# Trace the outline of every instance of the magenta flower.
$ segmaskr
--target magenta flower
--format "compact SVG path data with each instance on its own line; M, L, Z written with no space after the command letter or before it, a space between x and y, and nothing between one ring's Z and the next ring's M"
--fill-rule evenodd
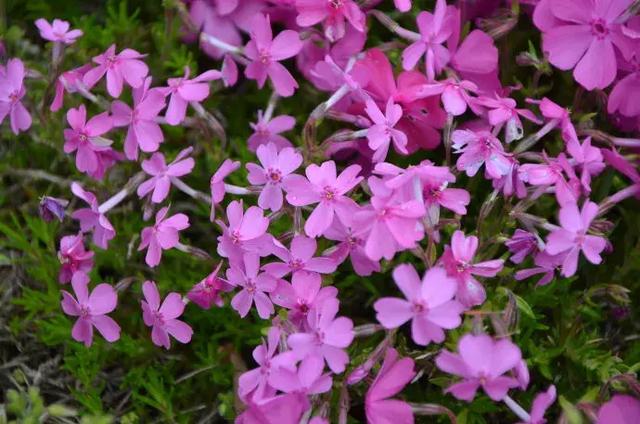
M290 310L288 317L293 324L302 329L307 322L307 317L309 313L313 313L320 308L327 299L333 299L337 298L338 291L335 287L331 286L322 287L321 277L318 273L300 272L292 275L290 284L284 280L278 280L276 289L270 295L273 302L277 305Z
M632 396L626 395L614 395L610 400L602 405L598 411L596 424L631 424L635 422L640 415L640 401Z
M365 241L368 233L368 229L359 227L352 224L348 225L344 225L340 220L334 220L331 226L325 231L324 236L326 239L340 242L325 253L337 264L344 262L349 257L354 270L358 276L368 276L375 272L380 272L380 266L379 262L373 260L368 257L365 251Z
M329 258L325 257L314 257L317 245L316 240L302 235L297 235L292 240L290 250L281 245L277 245L273 252L282 262L275 262L269 263L263 266L264 271L277 278L283 277L289 273L309 272L313 273L328 274L334 272L337 266L335 262Z
M533 402L532 407L530 414L530 419L526 422L517 424L546 424L547 421L544 417L546 410L555 402L556 396L556 389L554 385L550 385L547 391L539 393L535 398ZM638 414L640 414L640 406L638 409Z
M275 278L267 273L261 272L258 254L248 253L243 256L243 264L242 268L237 264L232 263L226 274L228 283L236 287L240 287L241 291L236 294L231 301L231 305L239 314L243 318L246 316L254 303L260 318L266 319L274 313L274 309L273 304L268 295L276 289L277 283Z
M92 87L106 75L107 90L110 95L115 98L119 97L122 91L124 81L133 88L137 88L143 85L148 72L148 66L141 60L145 55L131 49L125 49L116 55L116 44L112 44L104 53L93 58L93 62L99 65L86 72L83 78L83 83L89 87Z
M9 114L10 119L10 123L13 133L17 135L21 131L25 131L30 128L32 121L30 114L21 101L26 93L24 85L25 69L23 62L15 58L9 60L5 68L0 68L0 125Z
M165 107L165 96L162 90L158 88L150 89L151 77L147 77L144 81L142 85L133 89L133 108L120 101L114 101L112 104L112 118L115 126L128 126L127 134L124 143L124 151L128 159L133 160L137 160L138 156L138 148L145 152L154 152L158 150L159 144L165 140L161 129L156 119L160 112Z
M217 276L222 265L222 261L214 270L214 271L193 287L187 294L187 298L202 308L208 310L213 304L219 307L223 307L223 301L219 294L222 292L228 292L233 290L233 287L225 280Z
M222 77L221 72L216 70L209 70L192 79L189 79L190 71L189 67L185 67L184 76L177 78L171 78L167 80L168 88L165 93L170 96L169 102L165 116L168 124L173 125L178 125L184 120L188 103L193 102L201 102L209 96L209 86L208 82Z
M452 135L453 146L456 153L462 153L456 163L457 170L464 171L470 177L475 175L484 163L486 174L493 179L497 179L507 174L511 167L511 162L500 141L488 131L483 130L475 132L470 130L455 130Z
M345 20L349 22L357 31L364 32L365 26L365 16L355 1L351 0L329 1L305 0L295 0L295 6L298 12L296 23L302 27L308 27L323 22L324 33L328 40L335 41L344 37L346 30Z
M181 213L166 217L169 209L168 207L164 207L157 212L154 225L143 229L141 233L141 242L138 251L147 249L145 260L148 266L153 267L157 266L160 262L163 250L167 250L172 248L179 244L179 231L183 230L189 227L189 220L187 216Z
M86 191L77 183L73 181L71 188L74 195L85 201L90 207L79 209L72 214L72 218L79 221L82 233L93 232L92 239L94 244L103 249L107 249L109 241L115 237L116 233L113 227L104 213L100 212L98 203L96 197L93 193Z
M385 355L383 362L378 374L366 393L365 400L365 410L368 424L387 424L391 423L404 424L412 424L414 420L412 409L410 405L403 401L389 398L396 395L408 384L409 384L415 375L414 366L414 362L410 357L399 359L397 351L392 348L388 348Z
M101 167L101 163L104 159L102 155L112 149L108 145L112 142L101 137L113 127L113 121L106 111L91 118L87 123L86 118L86 109L84 105L80 105L78 109L70 108L67 113L67 121L72 129L64 129L64 136L65 139L64 148L65 153L77 152L75 160L77 169L82 172L90 174L94 173Z
M515 100L507 97L501 97L497 94L492 97L481 96L473 102L490 110L486 114L489 123L493 126L500 126L504 125L505 131L505 141L508 143L522 138L524 134L522 123L519 116L521 116L534 123L541 124L541 121L530 110L526 109L517 108L517 104Z
M278 152L278 148L273 142L265 145L259 145L257 149L257 156L262 166L257 165L253 163L247 163L246 167L249 173L247 178L251 184L263 187L258 199L258 204L262 209L276 211L281 209L283 202L283 198L282 187L286 185L292 173L302 164L303 157L291 147L284 148Z
M296 393L292 394L285 394L272 397L260 402L254 402L249 400L247 408L243 413L236 418L235 424L298 424L310 406L309 400L306 396Z
M458 116L462 115L466 112L468 107L476 114L480 116L480 109L475 103L475 98L470 95L470 93L477 93L479 89L477 85L470 81L465 80L457 81L452 78L442 81L436 81L432 83L420 85L413 87L411 91L410 97L417 99L425 98L437 95L441 95L441 101L446 112L453 116Z
M460 315L465 309L463 305L453 299L457 290L457 281L447 276L445 269L438 267L431 268L427 271L421 281L413 265L404 264L396 267L393 272L393 277L396 284L405 296L406 300L397 298L385 297L378 300L374 303L378 321L387 329L396 329L411 319L412 340L417 344L425 346L432 342L439 343L443 342L445 337L444 329L450 330L459 326L462 322Z
M141 198L152 192L151 201L154 203L161 203L168 195L173 180L190 173L195 165L194 159L187 156L192 152L193 148L189 147L181 151L171 163L167 165L163 154L158 152L154 153L150 159L142 161L142 167L145 172L152 177L138 186L137 195Z
M299 85L285 67L278 62L296 55L302 47L302 43L297 32L290 30L283 31L273 38L269 17L261 14L254 19L250 34L251 39L245 48L245 53L252 62L245 68L245 74L247 78L256 80L260 89L263 87L268 75L276 92L283 97L291 96Z
M42 38L46 40L69 45L75 43L76 39L83 35L82 31L77 29L71 30L69 22L55 18L51 24L43 18L35 20L35 24L39 30Z
M571 140L576 140L578 139L575 128L571 122L570 111L545 97L539 101L532 99L527 99L527 102L531 103L538 104L540 111L544 117L550 120L556 120L561 129L562 138L567 143Z
M168 350L170 346L170 335L179 342L185 344L190 342L193 334L193 329L183 321L176 319L183 314L185 305L180 294L175 292L168 293L161 305L160 293L154 281L144 281L142 288L145 300L140 301L143 313L143 318L145 325L152 327L151 335L153 343L157 346L162 346Z
M510 239L505 242L505 246L508 248L512 255L509 259L514 263L519 264L523 262L527 256L528 256L539 251L539 245L541 241L539 241L535 234L520 229L516 229L511 239Z
M508 158L511 163L509 170L507 174L497 179L492 180L492 185L494 189L502 192L505 197L510 197L514 195L518 198L521 199L527 196L527 188L520 172L520 165L515 158L512 156Z
M57 218L59 222L63 222L66 215L66 208L69 203L67 200L48 196L41 196L39 204L39 214L42 219L46 222L50 222Z
M594 264L599 264L602 260L600 254L605 248L607 243L605 238L587 234L591 223L598 214L598 205L593 202L586 200L580 211L576 203L568 203L562 206L559 213L559 220L562 227L551 232L547 237L546 252L552 255L556 255L564 252L568 253L562 265L562 275L569 277L576 273L579 253L582 252L588 261Z
M566 157L564 153L559 154L557 158L549 158L543 151L542 155L546 163L536 164L525 164L519 167L518 172L520 179L534 186L554 186L556 198L559 204L563 205L567 203L575 202L580 193L580 182L577 178L573 169Z
M94 252L85 250L83 234L79 234L62 237L60 241L60 247L58 252L58 256L61 266L58 279L60 283L67 283L71 281L74 274L78 272L88 274L93 266L93 260Z
M459 230L453 233L451 241L451 246L446 246L441 261L449 276L458 278L458 291L455 298L467 307L478 305L483 303L486 297L485 291L483 287L472 275L477 275L485 277L493 277L502 270L504 262L502 259L492 260L476 263L473 262L478 246L478 238L474 236L465 237L464 233Z
M561 267L567 255L566 252L556 255L551 255L544 251L539 251L534 258L535 267L524 269L517 271L514 277L517 281L523 280L535 275L543 274L536 284L536 286L541 286L549 284L555 276L555 271Z
M552 64L562 70L574 69L573 74L576 81L589 90L606 88L612 83L617 73L616 47L627 59L631 57L631 41L623 33L619 19L634 0L603 0L586 2L575 0L562 2L543 0L538 4L536 12L549 11L543 15L539 13L534 21L542 33L543 48Z
M49 109L53 112L59 111L63 105L63 101L65 92L69 93L73 93L77 92L80 86L84 87L84 83L82 81L84 74L91 68L91 64L86 64L80 67L64 72L57 78L55 86L55 95Z
M640 115L640 106L635 102L632 99L640 95L640 56L638 53L638 45L636 40L634 57L630 61L630 63L625 63L619 64L619 70L629 71L628 74L616 82L608 98L607 110L611 115L617 112L626 117L635 117Z
M72 336L74 340L84 343L86 347L91 346L93 339L93 326L111 344L120 338L120 326L110 317L106 315L114 310L117 304L117 293L111 285L105 283L97 285L89 294L88 288L89 278L84 272L75 272L71 282L76 298L63 289L61 305L65 314L79 317L72 329Z
M392 140L397 151L403 154L409 154L406 148L407 142L407 137L403 132L394 128L402 116L402 107L394 103L392 98L389 98L384 115L375 102L369 99L366 102L366 106L365 111L374 124L367 129L367 137L369 147L374 150L373 161L378 162L383 161L387 155Z
M591 193L591 177L598 175L605 169L605 163L600 149L591 145L591 138L587 137L581 145L577 139L567 142L567 150L572 157L574 167L578 168L580 172L580 179L583 191L587 195Z
M463 378L463 381L454 384L446 389L444 393L451 393L458 399L470 402L474 398L479 387L482 387L486 394L494 401L500 401L507 395L508 389L520 386L515 378L502 375L517 366L521 358L521 353L519 348L507 339L503 339L496 341L486 334L476 335L467 334L461 338L458 344L458 354L443 350L436 358L436 366L443 371Z
M411 8L411 0L394 0L394 5L396 9L402 12L406 12L410 10Z
M450 52L443 44L450 38L453 33L455 23L453 14L448 14L446 0L438 0L433 14L425 11L420 12L417 18L417 23L420 33L421 39L408 46L402 53L402 62L404 70L410 70L414 68L421 57L426 54L426 71L428 80L433 81L436 75L440 73L450 60Z
M249 124L254 131L248 139L248 148L252 151L256 151L260 145L265 145L271 143L275 144L279 151L287 147L293 147L290 141L279 134L293 129L295 125L295 118L288 115L282 115L269 119L263 115L262 111L258 111L258 119L256 123Z
M272 387L285 393L298 393L310 396L325 393L331 390L333 382L330 373L323 373L324 369L324 361L322 357L317 355L311 354L303 359L300 363L297 369L292 370L282 367L276 368L271 374L269 381Z
M267 229L269 225L269 219L264 216L264 211L258 207L254 206L249 207L245 213L243 210L243 205L242 201L231 201L227 207L227 211L228 226L218 220L218 222L224 231L222 236L218 237L218 252L221 256L226 257L233 261L241 260L245 252L257 253L266 256L272 251L264 252L266 242L270 241L270 235L267 234Z
M287 201L294 206L304 206L317 203L318 204L305 223L305 231L308 236L315 237L323 234L330 226L336 216L344 222L357 208L357 204L345 194L353 189L363 178L358 176L362 167L358 165L350 165L337 176L335 162L331 161L326 161L319 166L315 164L309 165L305 171L307 178L296 175L291 176L284 188L287 193Z
M326 300L320 308L307 315L308 332L295 333L288 336L288 343L291 349L302 357L312 354L322 356L331 370L335 373L342 373L350 359L344 349L350 345L354 337L353 324L349 318L343 317L335 318L339 307L339 300L331 298Z
M233 161L230 159L226 159L212 176L210 182L210 187L212 202L211 207L210 220L214 222L215 216L215 206L222 202L226 193L224 179L229 175L240 167L241 163L238 161Z

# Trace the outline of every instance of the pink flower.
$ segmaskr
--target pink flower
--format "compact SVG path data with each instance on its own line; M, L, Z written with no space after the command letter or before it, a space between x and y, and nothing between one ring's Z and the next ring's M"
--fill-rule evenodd
M32 121L30 114L21 101L26 93L24 85L25 69L23 62L15 58L9 60L6 66L3 70L5 72L0 71L0 124L4 121L5 117L9 115L12 132L17 135L21 131L25 131L30 128Z
M97 201L96 197L93 193L86 191L77 183L73 182L71 185L72 192L78 197L86 202L90 207L76 210L72 215L72 218L80 221L80 228L83 233L93 231L92 239L94 244L103 249L107 249L109 240L113 239L116 233L108 219L99 209L99 205Z
M236 263L232 263L226 274L229 284L241 288L241 291L237 293L231 301L231 305L239 314L243 318L246 316L254 303L260 318L266 319L274 313L274 307L268 295L276 289L277 283L275 278L267 273L259 272L260 268L259 258L258 254L248 253L243 256L243 264L242 268Z
M308 236L315 237L323 234L330 226L336 216L343 221L357 209L357 204L345 194L353 189L363 178L358 176L361 169L360 165L350 165L337 176L335 162L331 161L326 161L319 166L315 164L309 165L305 171L307 178L293 174L284 187L287 192L287 201L294 206L304 206L317 203L318 204L305 223L305 231Z
M243 205L242 201L231 201L227 207L227 211L228 226L218 220L218 222L224 231L222 236L218 237L218 252L221 256L229 258L231 262L241 260L245 252L258 253L262 253L261 257L271 253L272 251L264 252L265 243L270 242L270 235L267 234L267 229L269 225L269 219L264 216L264 211L258 207L254 206L249 207L245 213L243 210Z
M158 152L154 153L150 159L142 161L142 167L145 172L152 177L138 186L137 193L141 198L153 191L151 201L155 203L161 203L168 195L172 180L190 173L195 165L194 159L187 156L192 152L193 148L189 147L181 151L171 163L167 165L163 154Z
M475 175L481 166L484 164L486 173L491 179L497 179L507 174L511 167L511 162L500 141L488 131L482 130L476 132L469 130L455 130L452 135L453 146L456 150L455 153L462 153L456 162L456 166L458 170L466 172L467 176L471 177Z
M250 35L251 39L245 48L245 53L252 62L246 67L245 72L247 78L256 80L260 89L262 88L268 75L276 92L283 97L291 96L299 85L285 67L278 62L296 55L302 47L302 43L297 32L290 30L283 31L273 39L269 17L261 14L255 17Z
M107 90L110 95L115 98L119 97L122 91L124 81L133 88L137 88L143 85L145 78L148 73L148 67L141 59L145 56L134 50L130 49L125 49L117 55L115 52L117 47L113 43L104 53L93 58L93 62L98 65L90 70L83 76L83 83L89 87L93 87L96 83L106 75L107 86Z
M384 115L374 101L370 99L366 101L366 106L365 111L374 124L367 129L368 146L375 151L373 158L373 162L379 162L386 158L391 141L397 151L403 154L409 154L406 149L407 141L406 135L401 131L394 128L402 116L402 107L394 103L392 98L389 98Z
M157 266L160 262L162 255L162 251L170 249L179 244L179 231L183 230L189 227L189 220L187 216L181 213L166 217L169 209L168 207L164 207L157 212L154 225L143 229L141 233L141 242L138 251L147 248L145 260L148 266L153 267Z
M379 372L366 394L365 399L365 410L368 424L387 424L391 423L402 424L413 424L414 420L412 409L410 405L403 401L389 398L396 395L415 377L414 362L410 357L399 359L397 351L392 348L388 348L386 352L384 360Z
M534 260L535 267L517 271L514 277L517 281L523 280L535 275L543 274L539 281L536 284L536 286L541 286L549 284L555 276L555 272L562 264L568 253L564 253L556 255L551 255L544 251L540 251L535 255Z
M463 115L469 106L474 113L479 115L480 111L474 100L469 93L476 93L478 89L477 85L470 81L464 80L460 81L450 78L444 81L436 81L432 83L415 86L411 91L412 98L420 99L437 95L441 95L441 101L446 112L453 116L458 116Z
M82 81L84 74L92 67L89 63L82 66L65 72L57 78L55 86L55 96L50 106L50 110L54 112L58 111L63 105L63 100L65 91L68 93L76 93L81 85L84 89L84 84Z
M279 395L260 402L254 402L250 401L246 411L236 418L235 424L299 424L305 412L309 409L310 405L308 398L305 395L297 394L289 394Z
M175 292L169 293L161 304L160 294L154 281L144 281L142 288L145 300L140 301L143 313L143 318L145 325L152 327L151 335L153 343L157 346L162 346L168 350L170 346L170 335L175 338L178 342L186 344L190 342L193 334L193 329L183 321L176 319L183 314L185 305L180 294Z
M201 102L209 96L209 86L208 82L222 77L221 72L216 70L209 70L192 79L189 79L190 71L189 67L185 67L184 73L183 77L167 79L168 88L165 93L170 96L169 102L165 116L168 124L173 125L178 125L184 120L186 113L187 106L189 102Z
M72 129L64 129L64 136L65 139L64 148L65 153L71 153L76 151L76 166L79 171L91 174L96 172L101 166L101 164L104 160L103 154L111 150L109 144L112 142L101 137L113 127L113 121L106 111L91 118L87 123L86 118L86 110L84 105L80 105L78 109L70 108L67 113L67 121Z
M426 53L426 67L427 77L429 81L433 81L436 75L440 73L450 60L450 51L442 45L450 38L453 32L455 22L454 15L447 12L447 5L445 0L438 0L436 4L434 14L424 11L420 12L417 18L417 24L421 35L421 39L415 42L405 49L402 54L402 62L404 70L409 70L413 69L421 57Z
M283 280L278 280L276 289L270 294L273 302L277 305L290 310L288 317L293 324L302 329L307 322L307 317L309 313L313 313L322 306L327 299L333 299L337 298L338 290L332 286L322 287L320 275L316 273L302 272L292 274L291 284Z
M494 189L502 192L505 197L510 197L514 195L521 200L527 196L527 189L523 178L523 174L520 173L520 165L515 158L512 156L508 158L511 164L507 174L497 179L492 179L492 185Z
M331 390L333 382L330 373L323 373L324 367L324 361L322 357L317 355L311 354L303 359L300 363L297 369L292 370L284 367L275 368L269 380L270 384L276 389L286 393L298 393L306 395L315 395L327 392Z
M302 357L312 354L322 356L334 373L342 373L350 359L344 349L350 345L354 337L353 324L349 318L343 317L335 318L339 307L339 300L331 298L325 301L320 308L307 315L308 332L295 333L288 336L288 344L294 352Z
M546 410L555 402L556 396L556 389L554 385L550 385L547 391L539 393L534 399L530 415L530 419L525 423L519 423L522 424L544 424L548 421L544 417ZM640 415L640 407L638 412Z
M394 0L394 5L396 9L402 12L406 12L410 10L411 8L411 0Z
M640 401L632 396L626 395L614 395L611 399L600 407L597 417L597 424L633 424L640 415Z
M93 260L94 252L85 250L83 234L79 234L62 237L60 241L60 247L58 252L58 256L61 266L58 279L60 283L67 283L71 281L74 274L80 272L88 274L93 266Z
M149 89L151 82L151 76L145 79L143 84L138 87L133 89L133 108L120 101L114 101L112 104L112 115L114 126L128 126L127 133L124 144L124 150L128 159L135 160L138 158L138 148L145 152L154 152L158 150L159 144L165 140L161 129L156 119L160 112L165 107L165 96L160 88Z
M38 28L40 32L40 36L44 39L49 41L58 42L69 45L74 43L78 37L83 36L83 31L76 29L69 31L70 27L69 22L58 19L54 19L52 24L42 18L35 20L35 24Z
M89 294L88 290L89 278L84 272L75 272L71 282L76 298L63 289L61 305L65 314L79 317L72 329L72 336L74 340L84 343L86 347L91 346L93 339L93 326L111 344L120 338L120 327L113 319L106 315L114 310L117 304L117 293L111 285L105 283L97 285Z
M290 251L283 246L276 245L273 254L279 258L282 262L275 262L269 263L263 266L264 270L273 276L279 278L283 277L290 272L294 274L302 272L328 274L334 272L337 266L335 262L329 258L325 257L313 257L316 250L317 244L315 239L306 237L302 235L297 235L292 239Z
M210 182L210 188L212 201L211 208L210 219L212 222L215 218L215 206L222 202L226 193L224 179L229 175L240 167L241 163L238 161L233 161L230 159L226 159L212 176Z
M571 121L570 112L567 108L564 108L549 99L545 97L539 101L531 99L527 99L527 102L540 105L539 106L540 111L544 117L551 120L555 120L559 123L563 140L567 143L571 140L577 140L576 130Z
M575 202L580 193L580 183L564 153L559 154L557 158L549 158L543 151L543 157L546 163L536 164L525 164L519 167L518 172L520 179L534 186L554 186L556 198L560 205L568 203Z
M260 145L265 145L271 143L275 144L278 150L294 146L286 138L280 135L280 133L288 131L294 128L296 119L288 115L283 115L277 116L269 120L259 110L258 115L258 122L249 124L254 131L248 139L248 148L252 151L256 151Z
M622 32L622 24L618 22L620 17L626 10L633 0L611 0L587 1L570 0L561 2L548 0L543 0L538 5L536 10L545 8L550 12L545 19L536 19L536 25L542 30L543 49L549 56L549 61L558 68L564 70L575 68L573 73L575 80L588 90L598 88L603 89L611 84L616 76L617 66L615 47L626 57L630 57L630 41Z
M446 389L444 393L451 393L458 399L470 402L475 396L478 388L482 387L486 394L494 401L500 401L505 397L509 389L520 386L515 378L502 375L516 366L521 359L521 353L519 348L507 339L495 341L489 336L484 334L475 336L468 333L460 339L458 346L459 355L444 349L436 358L436 364L439 369L446 372L463 378L463 381L454 384Z
M215 269L215 270L192 288L187 294L187 298L202 308L208 310L213 304L219 307L223 307L223 301L219 294L222 292L229 292L234 288L225 280L217 276L217 275L222 265L222 261Z
M298 12L296 23L302 27L308 27L316 24L322 22L325 36L331 41L335 41L341 39L345 34L345 18L358 32L363 32L365 28L365 16L355 1L351 0L328 1L306 0L295 0L295 6Z
M587 137L581 145L577 139L567 142L567 150L572 157L574 167L579 168L580 172L580 179L583 188L583 192L588 195L591 191L591 177L598 175L605 169L605 164L600 149L591 145L591 138Z
M562 266L562 274L566 277L574 275L577 269L578 257L581 251L588 261L594 264L599 264L602 260L600 254L606 246L606 239L602 237L587 234L591 223L598 213L598 205L586 199L581 211L575 202L562 205L559 215L559 220L562 227L551 232L547 237L546 252L552 255L556 255L563 252L568 252Z
M451 246L446 246L441 261L446 270L449 275L457 278L459 283L458 291L455 298L467 307L478 305L483 303L486 297L485 291L483 287L472 275L477 275L487 277L493 277L502 270L504 262L502 259L493 260L476 263L472 262L476 253L478 246L478 238L474 236L465 237L464 233L459 230L453 233L451 241Z
M635 53L629 64L620 64L619 69L629 71L629 73L618 81L617 81L609 95L607 107L607 111L611 114L618 112L624 116L629 117L635 117L640 115L640 106L635 102L632 99L640 95L640 58L638 44L636 40L635 47ZM638 23L640 20L635 19Z
M539 249L539 240L533 233L519 229L516 229L511 239L507 240L505 244L511 253L510 260L514 263L518 264L522 263L527 256L538 251Z
M340 242L325 253L337 264L344 262L349 257L354 270L358 276L368 276L375 272L380 272L380 266L379 262L373 260L368 257L365 251L365 241L369 229L356 226L351 223L348 225L343 224L340 220L334 220L331 226L325 231L324 236L326 239Z
M453 299L457 290L457 281L447 276L443 268L435 267L428 270L421 281L413 265L404 264L396 267L393 272L393 277L396 284L405 296L406 300L397 298L385 297L378 300L374 303L378 321L387 329L396 329L411 319L412 323L411 329L413 341L417 344L425 346L432 342L440 343L444 341L445 335L443 328L448 330L458 327L461 323L460 315L465 309L463 305Z
M508 143L522 138L524 134L522 123L519 116L521 116L534 123L540 124L541 122L530 110L526 109L517 108L517 104L515 100L507 97L501 97L495 93L494 97L488 97L484 96L474 100L475 103L489 109L487 116L488 121L493 127L498 126L505 125L505 141Z
M258 199L258 204L262 209L276 211L281 209L283 202L283 198L282 187L286 185L292 173L302 164L302 156L291 147L283 148L279 153L277 146L272 143L259 145L257 149L257 156L262 166L251 163L245 164L249 173L248 179L251 184L263 187Z

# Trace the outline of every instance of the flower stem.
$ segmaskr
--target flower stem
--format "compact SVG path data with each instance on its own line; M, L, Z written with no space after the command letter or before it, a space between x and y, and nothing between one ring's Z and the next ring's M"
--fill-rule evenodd
M509 396L505 394L503 401L512 411L516 415L524 422L529 422L531 418L529 414L516 402Z
M130 194L135 191L138 186L144 179L146 175L144 172L139 172L132 177L125 185L124 188L103 203L98 207L98 211L100 214L104 214L119 204Z

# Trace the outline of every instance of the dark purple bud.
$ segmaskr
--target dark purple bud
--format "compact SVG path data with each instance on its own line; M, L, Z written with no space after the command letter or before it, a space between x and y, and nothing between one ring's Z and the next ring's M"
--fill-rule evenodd
M49 222L56 218L61 222L62 222L65 216L65 209L69 202L67 200L46 196L42 196L39 206L39 212L41 217L44 221Z

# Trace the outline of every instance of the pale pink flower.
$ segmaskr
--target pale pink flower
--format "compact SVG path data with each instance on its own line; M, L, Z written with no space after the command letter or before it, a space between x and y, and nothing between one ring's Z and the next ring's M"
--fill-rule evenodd
M264 86L265 80L269 77L277 93L284 97L291 96L299 85L285 67L278 62L296 55L302 47L302 43L297 32L290 30L283 31L273 38L269 16L260 14L254 20L251 32L251 39L245 48L245 53L252 61L245 69L245 74L247 78L256 80L260 89Z
M213 304L219 307L223 307L223 300L220 296L220 292L228 292L234 290L232 285L217 275L222 265L222 261L210 274L197 284L188 292L187 297L188 299L204 309L210 309Z
M12 132L17 135L21 131L25 131L31 127L32 119L28 111L23 104L21 100L27 92L24 86L25 68L23 63L20 59L14 58L9 60L6 66L0 74L0 125L9 114Z
M69 283L75 273L80 272L88 274L92 268L94 263L93 259L94 252L85 250L84 243L84 238L80 232L80 234L61 237L60 246L58 253L58 258L61 264L58 279L60 283Z
M190 342L193 334L193 329L183 321L176 319L183 314L185 305L180 294L175 292L168 293L161 305L161 300L159 292L155 282L151 281L144 281L142 288L145 300L140 301L143 312L143 318L145 325L152 327L151 337L154 344L169 349L170 345L170 335L179 342L185 344Z
M373 123L367 130L368 146L375 151L373 158L373 162L379 162L384 160L388 153L389 147L392 141L395 149L400 153L405 154L409 154L406 148L407 142L407 136L401 131L394 128L402 116L402 107L394 103L392 98L389 98L384 115L374 101L370 99L366 101L365 111Z
M508 389L520 386L515 378L502 375L517 366L521 358L521 353L519 348L506 338L496 341L486 334L476 335L467 334L461 338L458 344L458 354L443 350L436 358L436 366L443 371L463 378L463 380L448 387L444 393L452 393L456 398L470 402L474 398L479 387L482 387L486 394L494 401L500 401L507 395Z
M35 24L39 30L41 37L46 40L69 45L74 43L76 39L83 35L82 31L77 29L71 30L69 22L55 18L51 24L47 20L40 18L35 21Z
M113 121L106 111L97 115L86 122L86 110L85 106L81 104L78 109L70 108L67 113L67 121L72 129L64 129L64 136L65 139L64 148L65 153L71 153L76 151L76 156L75 160L77 169L82 172L90 174L94 173L101 167L100 163L104 160L102 155L112 149L108 145L112 142L101 137L113 127Z
M317 355L311 354L303 359L300 363L297 368L292 370L284 367L278 367L273 370L270 377L269 382L272 387L285 393L298 393L306 395L315 395L327 392L331 390L333 382L330 373L323 373L324 369L324 361L322 357Z
M293 147L290 141L279 134L293 129L295 125L295 118L288 115L282 115L274 117L268 121L261 111L258 111L258 119L256 123L249 124L254 131L248 139L248 148L252 151L256 151L260 145L265 145L271 143L275 144L279 150L289 147Z
M262 209L276 211L280 210L282 206L284 197L282 191L282 187L286 185L292 173L301 165L303 159L301 155L291 147L284 148L278 152L278 147L273 143L259 145L257 149L257 156L262 166L252 163L247 163L246 167L249 173L247 178L251 184L263 187L258 198L258 204Z
M339 308L339 300L331 298L324 301L321 307L307 315L308 332L290 334L287 341L292 350L302 358L311 354L320 355L324 358L331 370L335 373L342 373L345 369L349 359L345 350L351 343L354 337L353 324L349 318L343 317L335 318Z
M533 401L532 408L530 414L530 419L527 421L519 424L545 424L548 422L544 417L546 410L555 402L556 398L556 389L554 385L550 385L547 391L537 394ZM640 414L640 406L638 409L638 414Z
M316 240L302 235L296 235L292 240L290 250L280 244L275 246L273 254L283 262L274 262L266 264L262 267L264 270L275 277L280 278L290 273L308 272L324 274L329 274L335 271L337 265L332 259L325 257L314 257L317 246Z
M212 201L211 205L210 220L214 222L215 216L215 206L221 203L224 198L226 192L225 187L224 179L229 175L240 167L241 163L238 161L233 161L230 159L225 159L225 160L211 177L210 182L210 188Z
M628 395L614 395L610 400L601 406L598 412L596 424L631 424L635 423L640 415L640 400Z
M579 210L575 202L569 203L562 205L559 214L559 220L562 227L551 232L547 237L546 252L552 255L556 255L564 252L568 253L562 265L562 275L569 277L576 273L579 254L581 251L588 261L594 264L599 264L602 260L600 254L605 248L607 243L605 238L587 234L592 221L594 220L598 213L598 205L586 199L581 210Z
M465 309L463 305L453 299L457 290L457 284L456 280L448 276L443 268L437 267L429 269L421 280L415 269L412 265L404 264L396 267L393 272L393 279L402 292L406 299L386 297L377 300L374 304L378 320L385 328L390 329L398 328L411 319L411 328L412 338L415 343L424 346L432 342L439 343L443 342L445 337L444 329L450 330L459 326L462 321L460 315Z
M84 190L77 182L72 182L71 187L73 193L88 204L90 208L85 208L79 209L72 213L72 218L80 222L81 233L93 232L92 239L94 244L103 249L107 249L109 240L114 239L116 232L106 216L99 211L99 205L97 200L95 194Z
M271 236L266 232L269 225L269 219L264 216L264 212L261 208L254 206L249 207L245 213L243 210L243 201L231 201L227 207L226 211L228 222L228 226L220 221L217 221L223 229L223 234L218 239L219 243L217 248L218 252L221 256L229 258L231 262L242 260L243 255L247 252L256 253L266 256L271 254L271 250L265 251L265 246L267 243L271 244Z
M408 403L397 399L388 399L400 393L405 386L411 382L416 373L414 369L414 361L408 357L400 359L396 350L388 347L382 365L375 379L369 388L365 396L365 411L368 424L388 424L392 423L401 424L413 424L414 420L412 409Z
M124 81L133 88L140 87L144 82L149 70L146 64L141 60L145 55L131 49L125 49L116 55L116 44L112 44L104 53L93 58L93 62L98 65L85 73L83 81L86 86L92 87L106 75L107 90L110 95L115 98L119 97L122 91Z
M142 168L146 173L152 177L138 186L137 193L141 198L152 192L151 201L154 203L161 203L168 195L173 179L189 174L192 170L195 164L194 158L186 157L192 152L193 148L189 147L178 153L176 157L171 163L167 165L163 154L158 152L154 153L150 159L142 161Z
M189 79L190 71L189 67L185 67L183 77L173 78L168 79L166 93L170 98L165 116L168 124L173 125L178 125L184 120L188 103L193 102L201 102L208 97L210 92L208 81L216 80L222 77L222 72L215 70L209 70L192 79Z
M241 268L239 263L232 263L226 273L228 283L241 289L233 298L230 305L244 318L248 313L254 303L259 316L263 319L269 318L274 312L273 304L268 295L276 289L277 283L275 278L269 274L264 272L260 272L260 257L256 254L248 253L243 256L243 264Z
M457 169L466 173L470 177L475 175L483 164L485 165L485 171L488 176L493 179L497 179L507 174L512 166L508 156L499 140L488 131L455 130L452 135L453 146L456 153L461 153L456 163Z
M355 1L351 0L328 1L306 0L295 0L295 6L298 12L296 23L302 27L308 27L322 22L325 36L331 41L335 41L344 37L346 30L346 24L345 20L355 28L358 32L364 32L365 28L365 16Z
M79 317L72 329L72 336L74 340L84 343L86 347L91 346L93 339L93 326L111 344L120 338L120 326L110 317L106 315L114 310L117 304L117 293L111 285L105 283L97 285L90 293L88 289L89 277L83 272L76 272L73 276L71 282L76 298L63 289L61 305L65 314Z
M352 224L346 225L339 220L334 220L331 226L325 232L323 236L327 239L340 242L325 253L337 264L344 262L349 257L354 270L358 276L368 276L375 272L380 272L380 266L379 261L375 261L369 258L365 251L365 241L369 230Z
M352 165L343 170L340 175L336 175L336 166L334 161L326 161L320 165L312 164L307 167L305 172L307 178L293 174L284 187L287 194L286 199L292 206L303 206L318 203L314 210L305 223L305 231L308 236L315 237L322 235L330 226L336 216L344 222L357 208L357 204L350 198L346 194L356 186L363 178L358 176L362 167L358 165Z
M164 207L157 212L154 225L144 228L141 233L141 242L138 251L147 249L145 260L148 266L153 267L157 266L160 262L162 255L162 251L174 248L179 242L179 231L183 230L189 227L189 218L184 214L180 213L167 217L169 207Z

